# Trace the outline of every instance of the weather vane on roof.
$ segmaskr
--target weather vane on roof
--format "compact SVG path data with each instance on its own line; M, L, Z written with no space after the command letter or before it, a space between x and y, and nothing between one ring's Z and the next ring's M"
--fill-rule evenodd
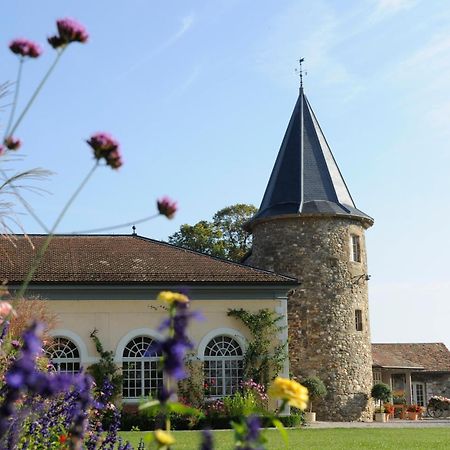
M136 227L134 224L132 227L132 234L135 235L136 235Z
M298 60L299 64L299 69L295 69L295 72L299 75L300 81L300 88L303 88L303 70L302 63L303 63L305 58L302 58ZM306 70L304 73L306 77L307 73Z

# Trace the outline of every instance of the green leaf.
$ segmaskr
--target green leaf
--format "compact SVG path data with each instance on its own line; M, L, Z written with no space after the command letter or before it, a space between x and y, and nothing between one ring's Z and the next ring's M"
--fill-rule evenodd
M177 402L178 403L171 403L167 404L169 411L177 413L184 415L193 415L198 417L199 416L203 415L203 413L195 408L190 407Z
M155 406L160 404L160 401L158 400L153 400L144 403L140 405L138 409L141 410L147 409Z
M280 433L281 436L287 448L288 446L288 435L286 430L282 423L279 419L273 418L272 421L273 424L277 429Z

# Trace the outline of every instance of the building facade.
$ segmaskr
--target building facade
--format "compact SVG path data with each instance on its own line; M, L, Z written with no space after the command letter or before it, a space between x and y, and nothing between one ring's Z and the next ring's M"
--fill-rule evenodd
M249 312L267 309L283 317L283 323L287 328L287 292L297 285L297 280L239 264L222 260L136 235L55 235L28 289L28 296L37 296L47 300L49 308L59 317L56 328L50 331L54 339L46 351L57 370L74 373L98 361L99 357L90 335L95 330L105 350L112 351L123 375L123 402L136 405L142 398L155 393L161 387L163 374L160 369L159 355L146 353L153 341L161 338L160 325L167 316L166 306L155 299L161 290L186 291L191 298L190 307L200 312L204 319L192 322L188 332L194 344L192 358L203 363L203 380L209 387L206 395L212 399L230 395L238 389L243 376L243 362L247 344L252 337L246 327L237 319L226 315L229 309L244 309ZM11 292L20 286L46 237L42 235L17 236L12 240L0 239L0 250L5 257L0 260L0 271ZM287 330L274 337L274 348L287 341ZM289 376L288 360L280 375Z

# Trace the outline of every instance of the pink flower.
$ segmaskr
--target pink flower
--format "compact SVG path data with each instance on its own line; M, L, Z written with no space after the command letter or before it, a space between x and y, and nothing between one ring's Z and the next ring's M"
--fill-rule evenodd
M157 207L160 214L165 216L169 219L172 219L178 208L177 207L177 202L171 200L169 197L165 196L157 201Z
M91 147L94 151L94 156L96 160L104 159L109 166L114 169L118 169L123 164L119 148L119 143L109 133L100 132L92 135L90 139L86 141Z
M4 153L5 155L6 150L4 146L2 145L0 145L0 155L1 157Z
M2 321L11 314L15 314L15 312L12 307L10 303L3 301L1 302L0 303L0 324L4 322Z
M57 20L58 35L53 36L47 39L52 47L56 49L63 46L67 45L72 42L77 42L84 43L88 41L89 35L86 30L84 26L72 19L66 18Z
M38 44L26 39L21 38L19 39L12 40L9 46L10 50L15 54L17 54L23 57L37 58L41 55L42 51Z
M10 150L18 150L22 144L20 139L15 138L12 136L10 136L6 138L4 142L5 146Z

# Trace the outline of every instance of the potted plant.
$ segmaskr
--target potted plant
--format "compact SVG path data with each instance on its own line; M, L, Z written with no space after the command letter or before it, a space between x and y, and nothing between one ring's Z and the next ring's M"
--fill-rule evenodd
M409 406L408 405L407 410L409 420L418 420L419 415L423 412L422 407L416 404L413 404Z
M305 379L300 383L305 386L308 390L309 398L309 407L310 405L309 412L304 412L305 422L310 423L316 421L316 413L312 411L313 404L313 400L315 400L326 395L327 394L327 390L324 384L320 378L313 376Z
M385 410L383 406L383 402L387 402L390 400L392 393L390 388L387 384L383 383L378 383L373 386L371 393L371 395L376 401L378 406L376 407L375 414L375 421L380 422L386 422L386 415Z
M384 413L386 414L386 418L388 421L390 417L394 418L393 417L395 409L393 404L389 403L384 403L383 408L384 406Z

